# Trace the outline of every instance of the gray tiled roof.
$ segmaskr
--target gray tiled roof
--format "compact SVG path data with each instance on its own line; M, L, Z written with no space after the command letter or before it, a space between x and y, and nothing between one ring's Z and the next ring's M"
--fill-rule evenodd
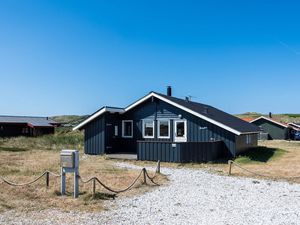
M0 123L8 123L25 124L29 124L33 126L40 127L52 127L54 123L55 124L59 124L58 123L51 119L47 117L40 117L22 116L4 116L0 115Z

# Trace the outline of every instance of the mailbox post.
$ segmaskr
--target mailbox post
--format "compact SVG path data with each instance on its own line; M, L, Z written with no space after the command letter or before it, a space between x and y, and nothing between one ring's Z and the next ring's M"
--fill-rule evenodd
M74 175L74 198L77 198L79 193L79 180L78 182L79 174L79 151L77 150L62 150L60 154L61 172L61 194L64 195L66 194L66 173L73 173Z

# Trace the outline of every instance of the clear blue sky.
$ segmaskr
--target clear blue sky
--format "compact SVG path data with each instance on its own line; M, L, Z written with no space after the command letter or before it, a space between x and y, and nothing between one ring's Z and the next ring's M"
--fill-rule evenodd
M188 95L194 96L193 100L212 105L231 113L239 113L248 111L282 113L300 113L299 95L300 61L300 4L295 1L158 1L108 1L20 0L2 0L0 4L0 114L31 115L88 114L105 105L124 107L152 90L165 93L166 85L172 85L174 95L180 97Z

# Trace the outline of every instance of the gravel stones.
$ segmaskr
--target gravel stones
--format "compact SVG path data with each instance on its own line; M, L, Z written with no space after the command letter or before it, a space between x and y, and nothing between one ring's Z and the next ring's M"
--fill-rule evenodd
M260 224L264 225L271 224L300 224L300 184L290 184L286 182L279 182L263 180L256 180L249 178L228 177L210 173L205 170L199 169L182 169L162 168L161 172L169 175L170 183L169 185L159 187L152 191L139 196L124 198L108 201L107 206L112 210L96 213L70 212L63 212L51 209L40 212L35 212L27 213L26 215L11 211L0 214L0 224L47 224L51 225L62 224L83 224L87 225L102 224L204 224L213 224L218 225L233 224L237 225L241 224ZM118 166L141 169L135 166L123 163Z

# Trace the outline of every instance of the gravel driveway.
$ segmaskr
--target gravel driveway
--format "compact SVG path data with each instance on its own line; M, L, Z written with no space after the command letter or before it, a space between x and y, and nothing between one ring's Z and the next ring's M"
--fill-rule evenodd
M218 225L225 224L273 224L300 224L300 185L283 182L266 181L243 178L229 177L216 175L200 169L178 169L162 168L162 172L169 175L170 185L158 188L141 196L118 199L112 202L107 202L108 205L112 204L112 210L100 213L74 213L76 212L65 213L55 210L49 210L41 212L33 212L25 215L8 212L0 215L0 224L84 224L88 225L99 224L210 224ZM136 167L122 164L122 166Z

